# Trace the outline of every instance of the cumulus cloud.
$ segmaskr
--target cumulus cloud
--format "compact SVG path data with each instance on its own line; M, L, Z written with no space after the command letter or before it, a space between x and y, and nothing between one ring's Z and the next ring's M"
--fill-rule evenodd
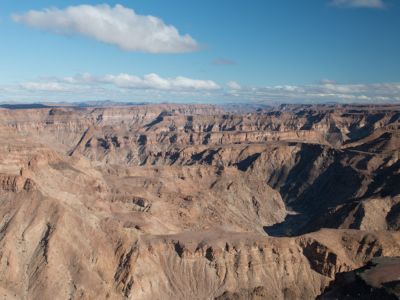
M225 85L229 86L227 87L233 90L239 90L241 89L241 85L234 81L230 81Z
M105 43L116 45L120 48L127 51L137 51L155 53L178 53L195 51L199 49L198 43L189 34L181 35L174 26L165 24L163 20L154 16L139 15L132 9L119 5L112 7L106 4L102 5L87 5L71 6L64 9L51 8L38 11L32 10L23 14L15 14L11 16L15 22L24 24L31 27L59 34L71 35L76 34L92 38Z
M70 89L67 85L57 82L29 82L20 84L20 88L30 91L37 91L56 92L62 92L69 91Z
M220 89L220 86L212 80L201 80L180 76L173 78L164 78L157 74L153 73L142 76L131 75L122 73L115 75L93 76L90 74L86 73L70 77L45 79L37 82L22 83L20 86L24 89L34 91L70 91L75 89L84 87L91 88L95 86L110 86L115 88L128 89L158 90L169 91L210 91Z
M254 101L283 102L316 102L321 103L329 101L349 103L350 102L400 102L400 83L388 83L366 84L340 84L332 82L327 82L313 85L282 85L254 88L242 88L240 91L240 97L250 99Z
M224 102L277 103L323 103L327 102L350 103L400 103L400 83L350 84L342 84L329 80L324 80L317 84L303 85L279 85L259 87L250 87L241 85L233 80L222 85L210 80L201 80L180 76L169 78L152 73L142 76L127 74L112 74L100 76L96 76L89 74L82 74L70 77L56 78L47 78L12 86L0 86L0 99L21 101L22 100L43 101L43 99L55 101L88 100L110 100L121 101L125 100L159 102L167 101L176 102L209 102L213 103Z
M381 0L332 0L330 5L344 7L364 8L378 8L380 9L385 7L385 3Z
M193 79L181 76L174 78L164 78L156 74L152 73L153 74L148 74L142 77L126 74L112 75L108 75L102 78L99 78L98 81L113 84L120 88L143 89L168 90L215 90L220 88L218 84L213 81L209 80L201 80Z

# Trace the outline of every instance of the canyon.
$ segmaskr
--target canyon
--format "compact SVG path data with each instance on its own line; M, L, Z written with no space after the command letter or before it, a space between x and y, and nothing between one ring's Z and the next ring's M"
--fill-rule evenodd
M285 105L247 109L235 106L158 104L133 106L83 107L0 108L0 295L7 299L317 299L330 299L340 294L345 284L339 279L378 264L395 274L386 281L390 287L384 291L394 299L398 298L400 241L400 105ZM368 284L355 278L349 285Z

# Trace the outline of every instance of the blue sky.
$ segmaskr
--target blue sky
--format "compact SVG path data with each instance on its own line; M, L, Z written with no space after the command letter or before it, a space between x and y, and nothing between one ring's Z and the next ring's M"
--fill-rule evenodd
M354 102L400 102L400 0L281 0L277 1L261 0L204 0L200 1L168 0L92 1L46 1L6 0L0 2L0 101L69 101L96 100L200 102L268 102L272 101L291 102L322 102L331 101ZM155 17L158 23L153 27L150 16Z

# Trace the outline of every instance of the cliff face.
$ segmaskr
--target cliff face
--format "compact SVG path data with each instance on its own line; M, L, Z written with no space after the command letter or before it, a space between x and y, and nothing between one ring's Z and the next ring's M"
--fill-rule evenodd
M400 257L393 258L380 257L372 260L365 266L356 270L339 274L330 285L318 299L389 299L398 300L400 296L400 283L399 279L400 271Z
M320 295L338 273L351 271L362 266L375 256L400 256L400 195L400 140L400 107L339 107L295 106L249 113L226 112L214 106L152 105L148 106L74 109L70 108L53 108L0 111L0 184L0 291L9 299L89 299L98 298L121 299L266 299L312 299Z

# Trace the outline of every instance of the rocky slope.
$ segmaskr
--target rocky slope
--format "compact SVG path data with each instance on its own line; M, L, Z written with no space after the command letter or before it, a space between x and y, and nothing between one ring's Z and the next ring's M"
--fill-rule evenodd
M395 300L400 298L400 257L393 258L379 257L372 260L365 266L356 270L339 274L335 280L318 299L352 299L356 298L361 299L391 299Z
M0 115L0 188L0 292L8 299L268 299L314 299L324 291L338 273L352 271L378 256L400 256L400 106L284 106L245 113L206 105L144 105L132 107L82 108L2 109Z

